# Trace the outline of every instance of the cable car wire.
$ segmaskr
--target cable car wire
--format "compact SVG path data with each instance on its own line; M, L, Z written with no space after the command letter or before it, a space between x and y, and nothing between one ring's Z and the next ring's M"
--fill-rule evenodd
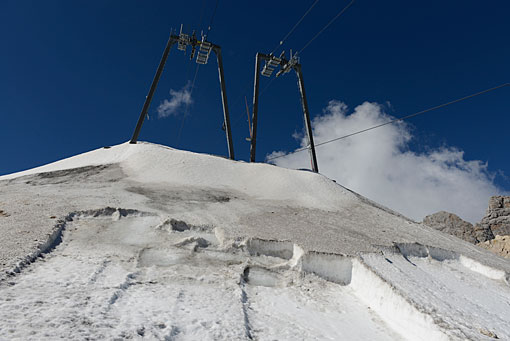
M355 0L353 0L343 8L311 39L305 44L297 54L298 55L303 51L321 34L331 25L343 14L352 6ZM279 44L271 53L272 54L281 46L283 45L286 40L293 32L310 12L320 0L316 0L298 21L288 33L284 37ZM267 85L263 88L259 94L259 97L267 90L274 80L276 78L272 78ZM235 123L239 123L241 119L244 115L240 115L238 119ZM234 103L237 104L238 100ZM239 99L243 97L240 96Z
M184 124L186 118L189 114L190 110L190 104L189 100L186 104L184 114L182 118L181 125L178 132L176 145L178 145L179 144ZM196 67L194 77L190 88L189 95L190 99L191 99L196 81L199 68L199 64L197 64Z
M197 27L197 30L200 30L203 22L203 19L205 11L206 0L203 0L202 3L200 18L199 23Z
M355 1L356 0L352 0L349 4L344 7L338 14L323 27L311 40L307 42L304 46L298 53L299 54L304 50L321 34L332 24L345 12L352 6Z
M287 39L299 25L303 20L315 6L319 1L320 0L315 0L315 1L310 7L298 21L292 28L284 37L279 43L273 50L270 54L272 54L280 47L284 44Z
M177 136L177 141L176 145L179 144L184 125L186 118L190 112L190 102L188 101L185 106L185 110ZM190 99L192 95L194 90L200 64L197 64L195 70L194 76L190 88L189 93ZM216 0L215 7L212 14L208 28L206 37L210 31L212 27L217 10L219 2L219 0ZM200 21L198 28L200 28L202 24L204 11L205 7L205 0L203 0Z
M211 18L206 35L207 37L212 27L213 22L216 14L219 2L219 0L216 0L216 2L214 10L212 15Z
M312 4L303 15L296 23L286 35L282 38L277 46L273 50L270 54L274 54L275 51L285 43L285 42L304 19L311 11L320 0L315 0ZM233 108L238 104L243 97L243 95L252 85L252 81L247 84L246 90L239 95L230 107ZM274 79L273 77L269 82L262 90L259 94L259 98L263 94L266 89L270 86ZM244 116L244 113L242 113L234 123L232 127L236 127Z
M355 132L332 139L315 144L315 147L318 147L327 144L356 135L378 128L397 122L401 121L420 115L463 101L496 90L510 85L510 83L505 83L500 85L471 94L467 96L450 101L418 112L399 118L388 121L384 123L380 124ZM280 155L265 159L269 161L290 155L303 151L308 150L308 147L303 147L296 150L287 154Z

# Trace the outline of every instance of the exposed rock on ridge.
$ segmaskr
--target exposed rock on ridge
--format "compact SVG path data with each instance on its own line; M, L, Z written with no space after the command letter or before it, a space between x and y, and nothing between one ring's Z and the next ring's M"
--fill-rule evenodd
M497 235L494 239L490 240L477 244L479 246L497 254L505 258L510 258L510 236L506 235L507 236L503 236Z
M470 223L462 219L455 214L444 211L441 211L434 214L426 216L423 221L424 224L441 231L455 236L459 238L474 244L495 238L491 230L488 226L482 226L478 224L474 226Z
M478 225L483 229L490 229L494 235L510 235L510 196L492 196L489 201L489 206L486 212L486 215L481 221Z
M489 199L489 205L484 218L478 223L473 226L472 224L463 220L453 213L442 211L435 213L424 218L423 223L435 229L452 235L486 249L503 257L510 258L510 196L494 196Z

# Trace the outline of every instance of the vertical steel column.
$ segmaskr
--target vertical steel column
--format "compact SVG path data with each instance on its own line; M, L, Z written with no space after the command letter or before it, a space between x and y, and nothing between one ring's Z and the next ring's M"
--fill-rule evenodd
M233 142L232 138L230 121L228 108L226 90L224 76L223 66L222 61L221 48L215 45L213 49L217 57L218 68L222 99L224 116L225 127L228 147L229 158L234 160L234 153Z
M131 144L136 144L140 131L148 111L150 104L158 83L169 53L171 47L175 41L171 34L168 41L158 67L157 71L155 75L148 94L145 101L138 121L134 132L132 137L130 141Z
M257 53L256 56L255 70L254 83L253 106L252 122L251 133L250 158L250 162L255 162L256 154L256 138L257 130L258 108L258 101L259 83L260 65L260 61L262 57L261 53Z
M305 124L309 145L309 149L311 161L312 168L313 172L319 173L318 166L316 156L314 143L311 125L308 107L302 74L301 69L301 65L297 63L294 67L298 78L298 85L300 92Z

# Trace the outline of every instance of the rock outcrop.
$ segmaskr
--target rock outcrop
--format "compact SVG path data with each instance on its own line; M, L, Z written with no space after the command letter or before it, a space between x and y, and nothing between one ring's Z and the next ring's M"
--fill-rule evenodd
M486 212L486 216L478 224L480 229L490 229L494 235L498 235L502 236L506 235L510 235L510 196L492 196L489 201L489 206Z
M489 201L489 205L484 218L478 223L473 226L472 224L463 220L453 213L442 211L435 213L424 218L423 223L433 228L452 235L484 248L494 253L506 258L510 258L510 196L492 196Z
M510 237L509 235L503 236L497 235L494 239L490 240L477 244L479 246L499 255L506 258L510 258Z
M452 235L474 244L486 241L495 238L490 228L484 225L483 226L478 224L474 226L470 223L462 219L455 214L444 211L440 211L431 215L426 216L423 221L424 224L433 228Z

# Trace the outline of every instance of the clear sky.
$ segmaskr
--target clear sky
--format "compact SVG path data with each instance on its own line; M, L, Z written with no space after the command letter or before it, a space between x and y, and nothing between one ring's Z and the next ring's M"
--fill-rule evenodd
M37 166L103 146L129 141L171 28L183 25L186 31L206 29L210 22L216 0L166 1L42 1L4 0L0 5L0 35L2 43L0 58L1 133L2 157L0 163L0 175ZM357 0L352 7L311 44L300 56L312 119L320 116L331 100L342 101L352 109L366 101L382 104L387 114L398 117L510 81L510 2L501 0L489 1L377 1ZM251 103L255 52L271 51L314 1L244 1L220 0L208 39L222 46L227 90L237 159L248 160L249 143L244 140L249 134L244 101L244 95ZM510 189L510 160L508 156L508 139L510 86L488 94L412 119L409 126L414 138L404 147L418 153L443 146L452 146L464 151L464 159L488 162L490 171L497 175L494 181L499 188ZM139 139L188 150L223 155L227 153L222 121L220 93L215 58L199 69L187 116L183 123L185 105L165 118L158 118L157 108L166 99L171 99L170 90L181 91L194 76L196 65L175 48L171 53L149 112L150 120L145 122ZM276 150L290 151L300 146L293 134L302 132L303 124L295 75L289 73L273 82L260 98L257 159L262 162L265 156ZM299 50L349 1L320 0L285 44L283 48ZM263 78L262 89L269 81Z

